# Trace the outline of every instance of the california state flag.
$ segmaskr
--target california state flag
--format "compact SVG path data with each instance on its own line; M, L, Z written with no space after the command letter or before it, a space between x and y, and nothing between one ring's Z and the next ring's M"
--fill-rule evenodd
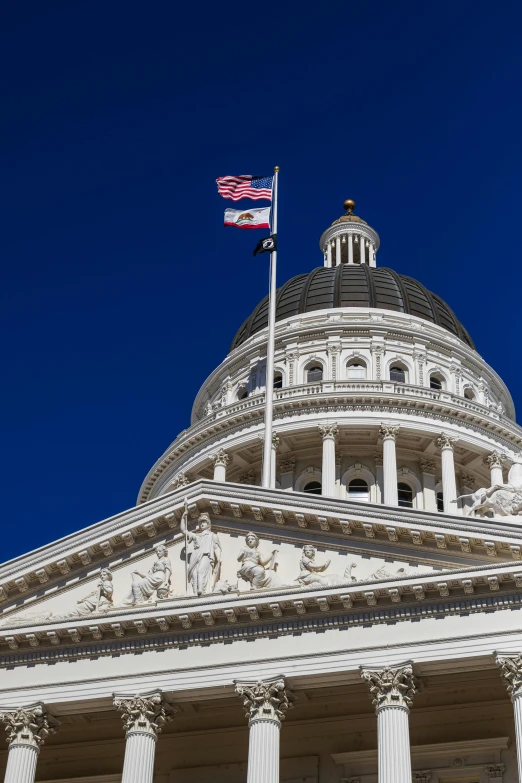
M224 215L224 226L233 226L245 229L266 228L270 228L270 207L264 208L251 208L242 210L226 209Z

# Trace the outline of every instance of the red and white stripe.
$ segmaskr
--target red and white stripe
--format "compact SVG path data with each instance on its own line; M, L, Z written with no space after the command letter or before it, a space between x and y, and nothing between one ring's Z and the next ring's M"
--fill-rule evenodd
M266 189L257 189L251 187L252 175L241 175L237 176L226 176L220 177L216 180L218 187L218 193L224 197L237 202L243 198L249 198L253 200L268 199L272 199L272 191L270 188Z

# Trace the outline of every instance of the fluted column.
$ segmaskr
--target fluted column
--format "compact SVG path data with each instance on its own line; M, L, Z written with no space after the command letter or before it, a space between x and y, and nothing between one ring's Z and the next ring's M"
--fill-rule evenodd
M421 460L420 464L421 466L424 503L424 509L430 511L437 511L437 504L435 486L436 488L435 475L435 463L427 460Z
M504 483L502 466L504 462L504 455L498 452L494 451L483 459L483 463L489 467L491 479L491 486L500 485Z
M361 675L368 684L377 716L378 748L378 783L412 783L411 758L409 734L409 711L414 696L418 691L418 683L413 674L411 661L396 666L380 668L375 667L361 667Z
M462 510L458 508L456 500L457 494L454 459L454 446L458 439L443 433L436 441L436 445L441 451L441 464L443 495L443 501L444 513L453 514L460 514Z
M361 234L360 239L360 263L362 264L366 263L365 254L365 239Z
M399 427L382 423L380 429L380 434L383 440L383 469L384 491L384 504L398 506L397 475L396 452L396 439L399 431Z
M214 471L213 480L222 482L226 482L226 470L227 466L230 461L230 456L221 448L217 453L212 456L212 459L214 463Z
M338 428L337 424L328 424L323 426L319 426L319 430L322 436L323 441L322 464L322 495L330 497L335 497L336 493L335 486L335 444L338 433Z
M59 724L57 720L47 712L44 704L40 702L18 709L10 709L0 708L0 722L4 723L8 734L9 748L7 764L4 783L34 783L38 756L41 746L49 734L54 733Z
M353 256L353 236L350 232L350 234L348 234L348 264L352 264L354 263Z
M249 720L249 745L247 783L279 783L280 730L285 711L293 705L292 697L286 686L284 677L279 676L271 679L243 682L239 681L235 683L236 691L242 700L246 716Z
M340 265L341 261L341 237L339 234L336 238L336 253L335 264L336 266Z
M174 708L164 700L160 690L133 696L114 694L114 705L122 714L122 718L126 735L126 741L122 783L153 783L154 765L155 747L158 735L167 721L171 720L175 712Z
M522 655L519 653L502 653L496 655L496 662L501 671L501 675L513 703L515 724L515 731L518 765L518 779L522 782Z

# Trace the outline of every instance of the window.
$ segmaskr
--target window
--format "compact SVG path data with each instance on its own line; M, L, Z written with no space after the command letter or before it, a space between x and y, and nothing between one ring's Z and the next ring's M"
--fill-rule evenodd
M312 383L322 381L323 377L323 370L322 366L318 365L311 365L307 370L307 382Z
M316 481L311 481L304 486L303 491L310 494L321 495L322 493L322 486L320 482Z
M475 395L474 391L470 387L466 387L464 390L464 397L469 400L473 400L475 399Z
M348 487L348 496L350 500L367 501L369 500L369 488L367 482L363 479L357 478L350 481Z
M407 484L402 482L398 484L398 504L400 507L413 508L413 489Z
M347 376L348 380L362 380L366 379L366 364L362 360L358 360L350 363L347 368Z
M444 387L444 382L442 377L438 374L431 374L430 377L430 388L436 390L442 390Z
M401 366L397 365L393 365L390 369L390 380L395 382L406 383L406 375L405 371Z
M273 389L281 389L283 386L283 378L282 373L278 372L275 372L274 375Z
M444 512L444 508L443 495L442 491L438 491L436 494L437 511L440 512Z
M237 396L238 400L243 400L247 398L248 396L248 389L244 387L241 387L238 391L238 392Z

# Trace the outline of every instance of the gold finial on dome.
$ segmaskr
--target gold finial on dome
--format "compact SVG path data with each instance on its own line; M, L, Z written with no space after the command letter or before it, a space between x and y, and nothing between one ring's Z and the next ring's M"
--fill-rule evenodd
M349 200L345 200L343 206L347 213L353 213L356 205L354 200L348 199Z

